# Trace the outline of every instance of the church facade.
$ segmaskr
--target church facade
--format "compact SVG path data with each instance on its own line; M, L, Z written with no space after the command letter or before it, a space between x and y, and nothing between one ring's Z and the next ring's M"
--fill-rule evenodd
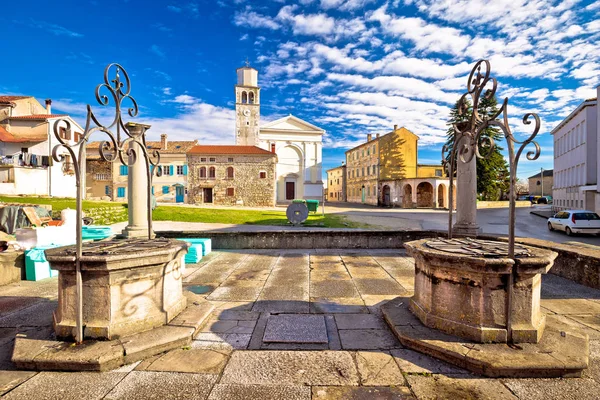
M287 116L260 126L260 88L258 84L258 70L247 66L237 69L237 83L235 87L236 105L236 145L243 146L255 146L275 154L277 158L273 198L276 203L287 203L294 199L321 199L323 195L322 168L322 138L325 131L320 128L292 115Z

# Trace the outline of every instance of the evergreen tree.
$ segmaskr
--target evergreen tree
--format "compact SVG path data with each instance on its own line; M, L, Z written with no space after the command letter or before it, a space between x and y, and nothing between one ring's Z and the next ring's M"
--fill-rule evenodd
M509 177L508 166L501 152L502 148L498 144L504 139L501 131L497 128L489 125L482 134L483 137L491 138L496 142L496 146L488 156L490 149L484 142L479 149L484 158L476 160L477 182L477 189L480 199L485 200L499 200L503 194L507 192L509 187ZM461 115L459 115L459 101L457 101L451 111L448 123L447 139L446 144L449 149L445 159L449 160L454 142L454 129L451 125L469 121L472 113L472 107L467 99L467 110ZM481 97L479 103L479 112L481 117L485 118L489 118L495 114L498 110L497 101L495 96L489 99Z

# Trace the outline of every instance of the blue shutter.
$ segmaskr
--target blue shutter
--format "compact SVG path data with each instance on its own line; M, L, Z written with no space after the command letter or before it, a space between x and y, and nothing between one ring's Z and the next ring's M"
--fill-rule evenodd
M163 186L162 191L163 194L168 194L169 192L169 186Z
M121 165L120 168L120 174L121 176L125 176L128 175L128 166L124 165Z
M154 169L155 167L156 166L152 165L151 164L150 169L151 174L153 174L154 173Z
M170 176L174 175L174 166L169 166L169 174Z
M126 197L125 196L125 188L123 187L119 187L118 189L118 193L117 197L122 198Z
M105 194L108 195L110 194L110 189L108 185L106 185L105 188Z
M152 186L151 188L151 192L154 196L154 186Z
M183 175L187 175L188 173L188 167L189 166L185 165L183 167Z

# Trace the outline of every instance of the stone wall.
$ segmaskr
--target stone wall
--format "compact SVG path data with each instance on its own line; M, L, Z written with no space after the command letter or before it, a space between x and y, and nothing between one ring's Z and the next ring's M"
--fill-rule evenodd
M210 155L188 155L188 204L205 204L204 189L212 189L212 203L218 205L270 206L275 205L275 156L271 154L265 155ZM234 168L234 178L227 178L227 170L230 166ZM211 166L215 168L215 178L208 178ZM206 168L206 178L200 178L200 171L202 167ZM260 178L261 171L266 173L266 178ZM228 189L233 189L233 196L227 194ZM210 163L211 158L216 160ZM232 157L234 161L229 161Z

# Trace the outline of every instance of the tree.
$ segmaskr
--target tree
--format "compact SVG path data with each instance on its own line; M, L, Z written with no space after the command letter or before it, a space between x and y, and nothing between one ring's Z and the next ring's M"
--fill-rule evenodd
M510 182L508 167L503 155L501 153L502 148L497 144L504 138L499 129L493 126L489 126L482 132L482 137L493 139L496 143L495 149L491 150L488 142L480 140L479 147L480 154L484 157L476 160L477 182L477 191L481 200L497 200L501 198L504 193L508 191ZM455 103L455 104L450 114L450 118L447 124L449 128L447 132L447 139L446 144L449 150L446 156L448 162L454 143L454 139L455 133L452 124L459 124L470 120L472 113L472 107L468 99L466 102L466 107L462 114L459 114L460 100ZM489 118L495 114L498 110L497 101L495 96L488 99L482 96L479 101L479 113L484 118Z
M527 180L525 179L521 179L517 181L516 186L516 194L519 195L529 193L529 185Z

